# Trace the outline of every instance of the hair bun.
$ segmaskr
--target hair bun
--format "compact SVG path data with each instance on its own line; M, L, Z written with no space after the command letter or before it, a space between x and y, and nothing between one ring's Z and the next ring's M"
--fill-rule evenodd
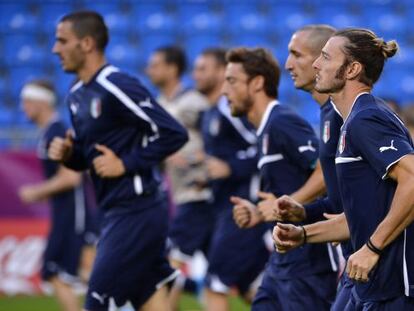
M387 42L380 38L377 38L376 40L381 52L385 59L392 57L395 55L399 48L399 47L396 41L395 40L391 40Z

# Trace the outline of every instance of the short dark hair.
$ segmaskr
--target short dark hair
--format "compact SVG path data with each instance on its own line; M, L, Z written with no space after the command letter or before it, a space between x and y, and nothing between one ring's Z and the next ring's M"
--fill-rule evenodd
M98 13L93 11L78 11L63 16L60 20L60 22L72 22L72 27L74 32L78 38L83 38L87 36L91 36L95 41L98 49L103 52L108 44L109 38L108 28L107 27L102 16Z
M222 48L214 47L204 49L201 53L201 55L206 56L212 56L216 61L218 65L223 67L226 66L226 49Z
M373 86L379 78L382 72L386 60L395 55L398 50L398 43L394 40L386 42L370 30L361 28L347 28L336 32L333 36L336 37L343 37L347 39L347 41L344 46L343 51L346 56L346 63L348 64L355 60L363 65L363 69L359 77L359 81L369 86Z
M252 49L243 47L232 49L226 54L226 61L229 63L241 63L250 80L257 76L263 76L264 80L264 90L267 96L274 98L278 98L278 88L280 77L280 68L277 61L268 50L261 48L256 48Z
M166 64L174 64L177 68L177 73L179 77L183 75L187 68L187 60L185 52L181 47L175 46L161 46L155 50L156 53L160 53L164 54Z

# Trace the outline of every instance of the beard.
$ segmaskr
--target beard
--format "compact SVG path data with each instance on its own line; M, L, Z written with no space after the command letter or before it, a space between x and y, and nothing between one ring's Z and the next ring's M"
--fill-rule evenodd
M326 94L329 93L335 93L340 91L344 88L346 81L345 76L345 72L347 67L349 63L348 61L345 61L337 71L336 71L334 79L331 82L331 84L325 87L322 86L318 86L318 82L317 84L316 82L315 89L317 92Z
M80 44L77 44L72 52L68 55L66 66L63 63L63 68L64 72L69 73L77 73L80 69L84 67L85 63L85 58L83 52L82 52Z
M204 85L196 85L196 89L202 94L207 96L212 93L215 89L217 85L216 83L212 81L207 81L209 82L204 83Z
M247 115L253 105L253 101L251 97L249 96L243 101L241 105L237 106L233 105L230 106L231 110L231 115L235 117L242 117Z

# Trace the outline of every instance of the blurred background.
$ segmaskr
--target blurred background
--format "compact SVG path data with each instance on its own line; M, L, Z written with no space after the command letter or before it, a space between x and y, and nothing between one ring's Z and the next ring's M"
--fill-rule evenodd
M338 28L354 26L370 28L387 40L396 39L400 45L400 53L386 64L383 76L373 89L375 94L404 106L408 106L414 97L414 30L412 22L414 18L414 1L408 0L172 0L0 0L0 98L0 293L12 295L20 293L33 294L42 290L37 274L38 264L44 244L43 236L47 229L47 205L23 206L15 194L17 188L24 183L39 180L41 176L40 167L34 155L38 130L26 118L20 108L19 92L24 83L35 77L44 77L54 82L59 96L59 112L64 119L68 120L68 112L62 101L74 77L62 72L57 57L51 54L56 22L64 14L75 10L86 9L96 10L103 15L110 30L110 43L106 51L109 62L132 74L139 76L147 87L156 92L145 75L145 69L150 53L157 47L167 44L181 45L187 52L190 67L184 78L185 85L191 86L191 63L202 49L213 46L233 47L241 45L250 46L264 46L271 50L283 66L287 56L287 44L293 32L304 24L327 23ZM291 105L317 128L319 109L308 94L295 90L287 72L283 71L280 87L280 98L283 103ZM0 304L0 310L16 310ZM37 310L34 305L25 310Z

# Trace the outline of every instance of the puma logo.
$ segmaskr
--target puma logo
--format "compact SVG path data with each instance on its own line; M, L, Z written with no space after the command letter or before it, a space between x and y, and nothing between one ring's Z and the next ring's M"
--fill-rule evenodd
M381 153L387 150L393 150L398 151L398 149L394 147L393 142L394 144L394 140L391 140L391 145L389 146L383 146L379 148L379 150Z
M139 102L139 106L144 107L153 108L153 104L151 102L150 98L148 97L144 100Z
M71 110L73 115L76 115L78 110L78 104L77 104L73 102L71 102L70 105L70 110Z
M310 140L308 140L308 144L303 146L299 146L298 149L300 153L302 153L306 151L316 152L316 150L312 145L312 141Z
M95 292L92 292L91 296L96 299L103 305L104 305L105 301L104 301L107 296L106 294L99 295L98 293L94 291Z

